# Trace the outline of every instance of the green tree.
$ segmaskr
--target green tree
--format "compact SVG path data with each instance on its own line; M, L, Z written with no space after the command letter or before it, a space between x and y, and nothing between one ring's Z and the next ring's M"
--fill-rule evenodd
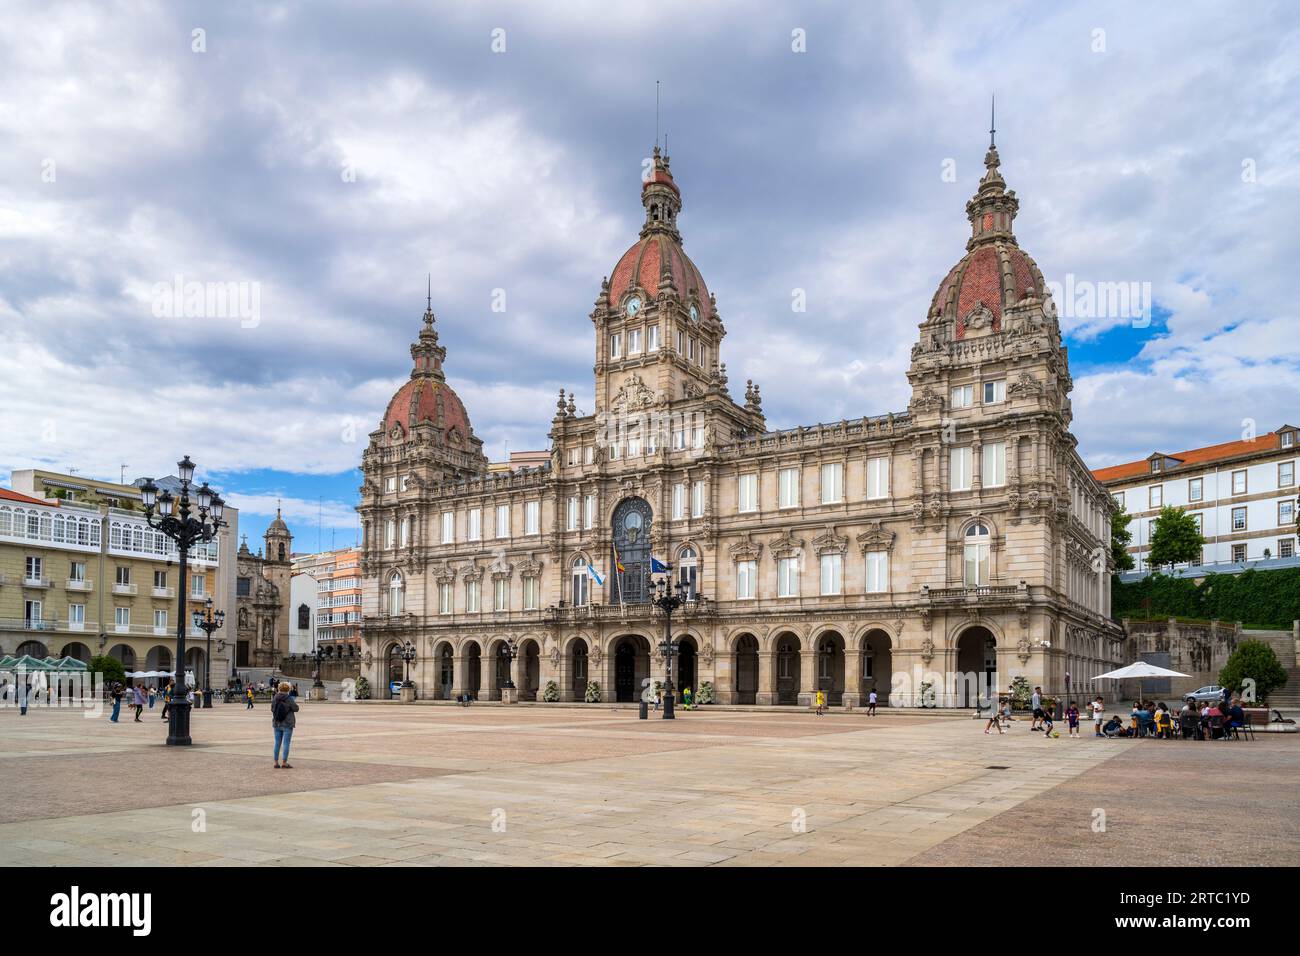
M1194 518L1191 514L1173 506L1164 506L1156 519L1152 534L1148 560L1152 568L1200 561L1205 542Z
M1128 527L1132 518L1123 507L1111 515L1111 554L1117 572L1133 570L1135 565L1133 556L1128 550L1132 537L1132 533Z
M1269 644L1255 640L1242 641L1230 656L1219 673L1219 684L1235 691L1242 691L1245 680L1253 681L1253 697L1260 702L1267 700L1269 693L1287 683L1287 673L1282 667L1273 649Z
M114 682L125 682L126 674L123 664L117 659L110 656L96 656L91 659L89 666L92 673L98 672L102 674L105 686L109 686Z

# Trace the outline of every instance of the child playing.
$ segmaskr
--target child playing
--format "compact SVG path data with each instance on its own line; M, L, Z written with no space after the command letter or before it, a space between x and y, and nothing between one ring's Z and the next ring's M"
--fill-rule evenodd
M1104 736L1102 727L1104 710L1103 698L1099 695L1092 702L1091 707L1093 718L1095 736L1100 737Z
M1066 711L1066 714L1069 737L1080 737L1079 726L1079 722L1080 712L1075 702L1071 701Z
M878 695L874 685L868 696L868 715L875 715L878 701Z
M1000 707L996 707L992 712L984 730L985 735L989 734L991 729L996 726L1000 736L1005 733L1001 719L1002 717L1002 711Z
M819 689L816 693L816 715L820 716L824 715L825 699L825 692Z
M1059 732L1054 732L1054 723L1052 713L1052 708L1045 708L1042 711L1041 726L1045 738L1059 738Z

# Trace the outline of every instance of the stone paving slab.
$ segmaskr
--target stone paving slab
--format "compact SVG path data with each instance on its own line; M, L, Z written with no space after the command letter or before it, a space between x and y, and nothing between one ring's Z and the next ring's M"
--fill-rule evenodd
M195 748L165 748L162 721L115 725L67 711L0 712L0 831L0 865L440 865L753 865L878 866L990 853L984 836L1041 803L1071 795L1060 807L1079 811L1090 781L1119 779L1113 768L1124 766L1130 787L1142 787L1146 741L1046 740L1020 726L1007 737L983 736L976 722L918 715L892 715L885 720L850 713L822 719L805 712L682 711L676 721L638 720L633 709L382 707L303 702L291 771L271 770L269 714L217 706L194 717ZM994 840L1048 857L1038 863L1086 862L1093 848L1071 837L1054 843L1011 827ZM1203 794L1215 778L1217 752L1207 749L1161 771L1161 786ZM1273 756L1261 745L1252 757L1243 744L1232 770L1268 777ZM190 824L196 806L204 810L205 828L196 834ZM964 838L984 843L978 850L962 851Z

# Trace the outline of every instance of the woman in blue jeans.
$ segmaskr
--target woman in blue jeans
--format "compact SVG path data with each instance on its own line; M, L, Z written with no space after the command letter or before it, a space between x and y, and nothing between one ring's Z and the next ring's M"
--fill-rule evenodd
M296 714L299 709L298 701L290 694L292 688L290 682L282 681L273 699L271 707L274 737L274 769L293 769L288 761L291 739L296 723Z

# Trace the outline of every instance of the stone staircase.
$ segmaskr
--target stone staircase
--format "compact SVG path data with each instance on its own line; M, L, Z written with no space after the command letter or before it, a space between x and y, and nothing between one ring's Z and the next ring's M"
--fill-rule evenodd
M1272 692L1269 697L1269 708L1285 712L1292 711L1300 711L1300 666L1294 666L1287 669L1288 680L1284 686Z

